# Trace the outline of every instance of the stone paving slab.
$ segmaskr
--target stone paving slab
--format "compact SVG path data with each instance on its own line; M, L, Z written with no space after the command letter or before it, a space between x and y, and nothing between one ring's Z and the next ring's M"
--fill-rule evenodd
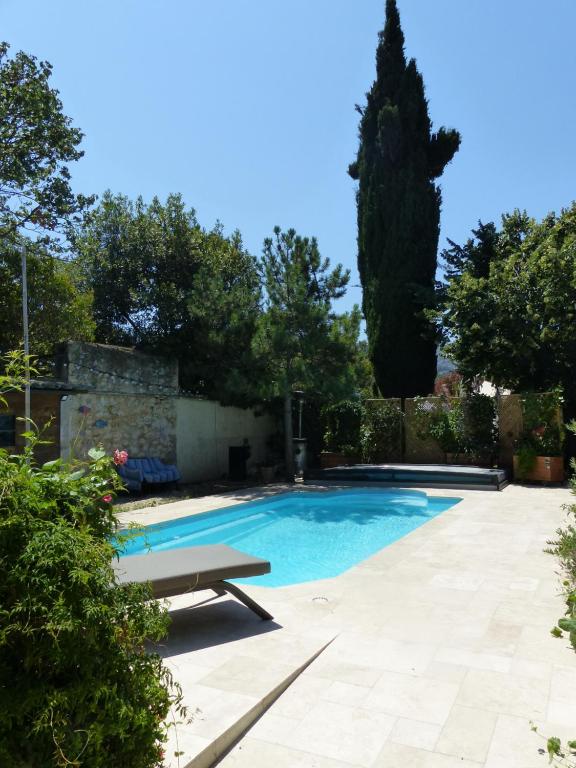
M510 486L502 492L429 490L430 495L462 497L461 502L339 577L282 588L247 587L248 592L275 615L275 623L261 622L242 606L227 598L190 610L201 595L173 599L173 626L163 654L182 685L191 710L199 709L192 722L176 729L182 756L166 765L200 767L195 755L217 755L222 734L236 722L248 728L246 713L261 714L266 697L277 683L330 640L336 638L247 731L245 735L218 764L225 768L350 768L536 768L548 762L538 751L545 745L542 736L530 732L530 719L537 722L543 735L576 735L576 655L564 640L553 639L549 631L563 610L555 559L541 551L566 516L561 506L571 499L568 490ZM258 489L126 513L132 519L156 522L258 497ZM265 492L285 490L280 485ZM174 753L174 741L166 752Z
M561 505L571 500L567 490L511 487L500 493L460 492L462 502L381 552L321 588L333 606L332 615L320 620L339 632L336 639L219 764L224 768L268 766L268 745L282 746L285 765L316 765L315 759L337 759L346 765L367 768L544 768L548 759L539 752L545 745L543 737L530 731L530 720L537 722L542 735L576 735L576 656L565 640L554 639L548 632L563 612L555 559L541 551L565 517ZM365 718L375 721L369 739Z

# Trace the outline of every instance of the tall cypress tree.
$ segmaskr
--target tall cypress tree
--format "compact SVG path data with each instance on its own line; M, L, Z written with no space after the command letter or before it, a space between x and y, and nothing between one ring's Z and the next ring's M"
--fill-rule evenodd
M358 222L358 265L363 291L363 309L367 324L369 351L378 388L383 397L409 397L431 393L436 373L436 341L433 328L424 313L433 300L438 248L441 193L435 182L459 148L460 136L457 131L443 129L433 133L422 78L413 59L407 62L404 51L404 40L396 0L386 0L386 27L380 32L376 58L377 75L364 108L356 107L361 115L357 160L348 167L351 177L359 181L357 196Z

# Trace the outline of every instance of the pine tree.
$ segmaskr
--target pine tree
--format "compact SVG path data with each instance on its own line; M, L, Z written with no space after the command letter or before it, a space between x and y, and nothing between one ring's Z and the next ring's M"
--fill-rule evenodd
M434 328L424 312L433 303L439 232L441 197L440 189L434 182L457 151L460 143L458 131L441 129L433 134L422 77L413 59L407 62L404 51L404 37L395 0L386 0L386 27L380 32L376 59L377 75L364 108L356 106L361 115L357 160L349 166L349 174L359 182L357 197L358 221L358 265L363 291L363 310L366 319L370 358L373 364L376 383L383 397L409 397L431 393L436 373L436 340Z

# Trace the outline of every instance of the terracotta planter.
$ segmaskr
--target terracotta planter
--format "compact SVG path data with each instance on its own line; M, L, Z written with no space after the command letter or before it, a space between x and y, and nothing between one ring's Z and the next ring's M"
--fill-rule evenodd
M521 481L540 483L560 483L564 481L564 459L560 456L547 457L539 456L535 458L534 464L529 472L523 474L519 473L518 462L518 456L514 454L513 458L514 478Z

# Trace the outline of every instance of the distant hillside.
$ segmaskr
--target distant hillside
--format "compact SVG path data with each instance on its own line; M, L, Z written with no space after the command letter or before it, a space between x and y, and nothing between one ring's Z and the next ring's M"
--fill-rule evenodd
M438 354L437 363L437 375L440 375L456 370L456 367L454 363L446 358Z

